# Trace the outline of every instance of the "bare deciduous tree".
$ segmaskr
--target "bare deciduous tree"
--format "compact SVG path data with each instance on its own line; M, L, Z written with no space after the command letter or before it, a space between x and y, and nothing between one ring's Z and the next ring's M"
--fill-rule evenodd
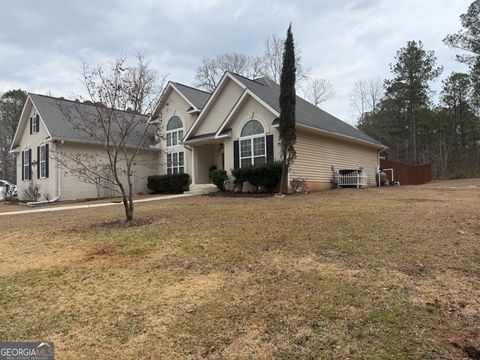
M105 152L105 158L99 157L92 153L79 153L63 152L59 150L53 152L52 156L58 160L62 166L83 181L113 192L120 193L125 210L126 221L131 221L134 215L133 186L134 167L138 165L137 155L149 148L155 130L150 121L150 117L143 115L152 113L165 81L165 76L160 83L158 73L150 67L143 54L138 54L136 64L128 67L125 57L120 57L110 64L91 67L84 65L83 72L83 81L89 98L83 104L74 102L74 106L65 107L62 111L75 128L87 135L91 142L99 144Z
M313 104L318 107L323 103L335 96L335 92L331 83L325 79L321 79L315 78L307 81L304 87L304 91L307 99Z
M283 56L285 39L278 37L275 35L271 35L264 41L264 53L262 58L264 65L263 76L267 76L276 83L279 83L283 64ZM301 49L296 48L295 62L296 68L296 79L297 83L300 83L308 78L308 70L303 67L301 60Z
M264 46L264 53L260 56L248 56L237 52L221 54L213 58L205 57L196 72L195 79L197 87L210 91L215 89L225 72L228 71L250 78L256 78L265 76L279 84L283 60L284 40L271 34L265 41ZM308 71L301 65L301 51L297 50L296 60L297 74L297 80L299 83L307 79Z
M196 83L197 86L208 91L213 91L226 71L230 71L250 78L255 78L261 76L263 73L263 66L262 59L258 57L245 55L238 53L225 53L213 58L204 58L201 65L197 69L195 77Z
M380 78L371 78L366 80L362 79L355 82L354 86L350 95L350 102L352 110L356 115L359 120L368 112L373 113L377 112L378 106L384 95L385 91L384 84Z

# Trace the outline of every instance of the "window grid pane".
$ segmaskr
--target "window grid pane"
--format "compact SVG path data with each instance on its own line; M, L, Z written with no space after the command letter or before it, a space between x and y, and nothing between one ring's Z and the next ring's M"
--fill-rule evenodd
M243 158L245 159L241 159L241 166L242 168L247 167L252 165L252 163L251 158Z
M29 155L29 151L27 150L23 152L24 160L24 169L23 167L24 179L26 180L30 180L29 167L30 162Z
M44 145L42 146L40 146L39 153L40 157L39 160L40 174L40 178L45 178L46 174L46 163L45 159L46 155L46 146Z
M262 156L258 157L254 157L254 164L258 164L265 163L266 161L266 160L265 156Z
M255 120L251 120L246 123L242 129L241 133L241 137L256 135L264 133L264 129L262 124L259 121Z
M178 132L173 132L171 135L172 139L171 141L171 145L173 146L177 145L177 140Z
M240 144L241 152L241 157L250 157L252 154L251 138L247 140L241 140Z
M172 174L183 173L184 171L184 160L185 162L184 152L178 152L174 153L168 153L167 156L167 174Z
M253 141L253 154L256 156L261 155L265 155L265 139L264 137L260 137L258 138L254 138Z
M183 127L183 125L181 120L178 116L174 116L168 121L166 129L167 131L172 130L178 129Z

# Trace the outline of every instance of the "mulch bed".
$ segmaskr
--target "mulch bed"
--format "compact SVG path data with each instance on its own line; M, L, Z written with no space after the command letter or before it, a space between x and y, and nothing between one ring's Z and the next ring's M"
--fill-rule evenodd
M245 193L241 192L225 191L226 192L221 192L209 193L204 196L215 197L239 198L269 198L279 196L275 193ZM287 193L289 194L285 194L285 196L296 196L303 195L303 193Z

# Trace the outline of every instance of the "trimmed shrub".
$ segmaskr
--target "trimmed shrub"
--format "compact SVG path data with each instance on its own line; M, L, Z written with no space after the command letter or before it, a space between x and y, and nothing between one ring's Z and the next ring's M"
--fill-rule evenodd
M234 183L236 186L240 186L246 181L253 185L257 187L262 187L268 192L273 192L280 182L282 170L281 162L269 162L267 163L254 165L249 167L235 169L231 171L234 178Z
M216 169L211 172L210 177L213 183L217 186L220 191L225 191L225 183L228 179L228 175L226 171L220 169Z
M249 168L248 167L246 168L241 168L233 169L232 168L231 173L234 178L233 182L235 186L239 187L242 186L245 181L247 181L247 177L246 179L247 171L245 170Z
M209 167L209 179L212 179L212 172L216 170L217 170L217 166L215 165L213 165Z
M147 180L147 186L153 194L168 193L180 194L189 189L189 184L190 178L189 174L181 173L182 174L177 174L157 175L149 176Z

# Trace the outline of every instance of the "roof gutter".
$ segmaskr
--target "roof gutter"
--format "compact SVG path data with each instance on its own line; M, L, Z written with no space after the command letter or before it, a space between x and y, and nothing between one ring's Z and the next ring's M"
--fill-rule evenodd
M77 139L59 138L52 138L48 140L51 141L66 142L70 143L88 145L100 146L104 147L107 145L102 143L98 142L85 141ZM158 148L149 146L151 147L140 147L139 150L146 151L158 151L162 149ZM137 149L137 147L132 145L125 145L125 148L133 150Z

